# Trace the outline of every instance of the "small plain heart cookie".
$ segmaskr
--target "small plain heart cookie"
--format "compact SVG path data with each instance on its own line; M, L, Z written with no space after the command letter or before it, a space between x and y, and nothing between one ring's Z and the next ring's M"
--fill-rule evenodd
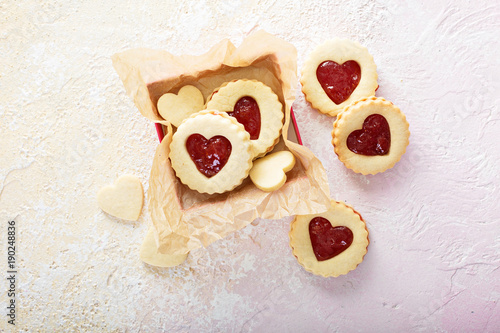
M295 166L295 157L290 151L280 151L268 155L255 161L249 174L252 181L257 188L267 192L275 191L285 184L287 178L285 173L289 171Z
M182 121L197 112L204 108L204 97L199 89L191 85L186 85L179 90L178 94L168 93L161 96L157 105L158 111L162 117L176 127L179 127Z
M142 209L144 196L141 181L136 176L130 175L123 175L117 179L114 185L106 186L100 189L97 195L98 206L105 212L120 219L131 220L136 221L139 217Z
M154 229L150 227L140 249L140 259L144 262L150 265L160 267L173 267L179 265L185 261L188 255L187 253L185 254L174 255L164 254L158 252L158 248L154 236Z

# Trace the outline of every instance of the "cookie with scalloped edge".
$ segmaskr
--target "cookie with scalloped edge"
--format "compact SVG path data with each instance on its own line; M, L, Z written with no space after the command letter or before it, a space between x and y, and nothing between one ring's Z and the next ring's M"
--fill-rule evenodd
M346 274L356 268L363 261L369 243L368 232L366 225L360 214L355 211L349 206L343 203L332 200L330 209L324 213L307 215L298 215L291 224L291 229L289 233L291 249L301 266L311 273L325 277L335 277Z
M221 193L232 190L243 182L252 166L253 155L249 135L242 125L234 118L229 116L224 112L213 110L203 110L184 120L173 135L170 145L170 158L172 167L180 181L188 187L201 193Z
M206 109L213 109L226 112L237 119L243 125L250 135L253 151L256 158L264 155L273 149L274 145L279 141L284 117L283 106L276 95L271 88L259 81L255 80L240 79L225 83L215 90L209 98L206 105Z
M302 68L300 81L302 85L302 90L307 101L315 108L321 112L334 117L346 106L357 100L373 95L378 87L376 65L372 56L365 47L356 42L345 39L336 38L325 42L314 49L309 55Z
M346 107L337 117L332 129L332 142L335 152L346 167L364 175L383 172L391 168L400 160L408 145L410 136L409 125L405 116L398 107L383 98L371 96L356 102Z

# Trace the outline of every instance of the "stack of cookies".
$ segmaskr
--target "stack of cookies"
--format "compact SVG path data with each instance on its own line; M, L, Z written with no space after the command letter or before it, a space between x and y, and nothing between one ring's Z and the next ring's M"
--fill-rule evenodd
M170 158L172 166L181 182L197 192L210 194L230 191L239 186L250 173L256 159L265 156L278 143L283 124L284 114L283 106L272 89L261 82L254 80L241 79L225 83L213 91L205 103L202 93L195 87L190 85L182 87L177 94L167 93L158 100L158 110L161 116L177 128L170 145ZM267 172L261 168L255 168L252 172L252 180L258 188L267 191L274 191L282 185L281 179L271 182L266 180ZM287 165L290 170L295 161L292 154L288 152L291 162ZM277 161L278 157L271 157Z

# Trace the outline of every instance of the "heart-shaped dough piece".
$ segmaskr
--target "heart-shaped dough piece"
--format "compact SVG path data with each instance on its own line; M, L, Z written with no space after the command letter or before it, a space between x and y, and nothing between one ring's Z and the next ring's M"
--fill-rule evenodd
M97 195L98 204L101 209L111 215L123 219L136 221L139 217L142 209L144 196L141 181L136 176L130 175L123 175L116 180L114 184L101 188Z
M149 228L146 236L144 239L140 249L140 259L144 262L150 265L160 267L173 267L179 265L185 261L188 255L189 254L181 254L177 255L163 254L158 252L158 248L154 236L154 232L153 228Z
M268 192L275 191L285 184L287 178L285 173L289 171L295 166L295 157L290 151L280 151L268 155L255 161L249 174L251 179L255 186L264 191Z
M179 90L178 94L168 93L161 96L157 105L158 111L162 117L176 127L179 127L182 121L197 112L204 108L204 97L199 89L191 85L186 85Z

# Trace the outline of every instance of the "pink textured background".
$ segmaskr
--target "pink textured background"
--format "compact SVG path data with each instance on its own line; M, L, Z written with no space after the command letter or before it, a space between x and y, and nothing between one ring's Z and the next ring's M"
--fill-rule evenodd
M8 1L0 3L0 202L1 276L7 271L5 258L6 220L15 219L18 227L18 324L15 331L72 332L250 332L500 332L500 231L500 109L500 41L500 7L496 1L435 1L320 1L314 2L274 0L250 1L117 1ZM177 54L200 54L225 37L238 45L247 34L262 28L297 46L299 70L310 50L327 39L337 37L355 39L369 49L378 67L380 89L376 92L400 107L410 123L410 146L400 162L392 170L373 176L363 176L346 169L334 154L330 141L333 118L318 113L306 103L298 85L294 108L305 144L321 159L328 173L332 197L352 205L367 221L371 243L363 264L346 276L326 279L309 274L295 261L288 244L289 218L277 221L261 220L207 248L192 252L185 263L173 269L152 268L138 260L139 247L150 221L146 206L138 222L124 222L106 215L96 206L95 193L123 173L137 174L147 191L151 160L158 140L153 125L139 114L112 68L110 57L116 52L135 47L166 49ZM0 307L5 310L7 283L2 277L0 284ZM0 310L0 331L11 330Z

